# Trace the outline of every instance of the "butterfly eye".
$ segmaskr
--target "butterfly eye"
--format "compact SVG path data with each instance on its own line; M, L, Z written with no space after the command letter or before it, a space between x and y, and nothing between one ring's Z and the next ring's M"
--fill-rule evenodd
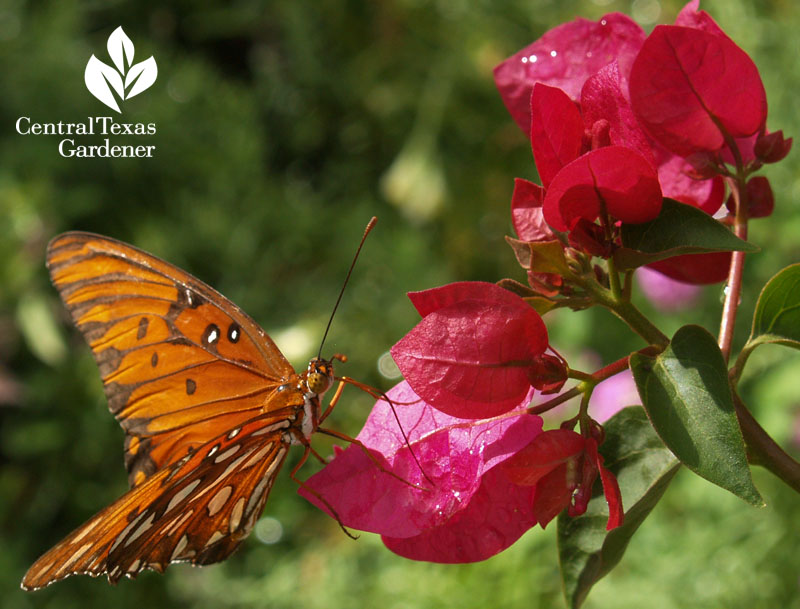
M331 385L331 380L327 375L320 372L312 372L308 374L306 381L309 391L317 395L323 394Z

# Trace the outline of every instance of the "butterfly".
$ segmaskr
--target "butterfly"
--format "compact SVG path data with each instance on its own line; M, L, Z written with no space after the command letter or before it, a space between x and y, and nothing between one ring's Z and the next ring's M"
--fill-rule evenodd
M130 489L39 558L25 574L21 586L32 591L74 574L105 575L114 584L123 576L134 578L145 568L161 572L173 561L205 565L226 559L252 530L291 445L305 445L304 462L311 450L309 440L338 398L339 390L324 413L319 400L335 381L332 361L314 357L305 371L297 374L268 335L247 314L211 287L182 270L135 247L104 236L71 231L54 238L48 246L46 266L73 320L88 342L99 367L109 407L125 431L124 454Z

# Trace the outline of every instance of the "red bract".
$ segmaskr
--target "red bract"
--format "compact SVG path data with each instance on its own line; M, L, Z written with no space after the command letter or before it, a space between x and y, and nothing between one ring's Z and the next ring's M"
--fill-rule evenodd
M563 167L577 158L581 154L584 129L582 117L577 107L561 89L537 83L533 89L530 102L531 129L530 136L535 163L544 188L548 188L552 180Z
M542 432L527 446L501 466L513 484L536 487L533 503L533 510L537 521L543 528L562 511L568 508L570 517L585 513L591 494L592 487L599 472L609 507L608 531L621 525L624 517L619 487L613 474L604 467L602 458L597 451L597 443L594 438L586 438L570 430L559 429Z
M504 102L513 118L526 134L530 133L530 105L531 93L535 82L542 82L561 89L576 102L586 79L614 59L618 59L623 74L627 75L634 57L646 37L638 24L625 15L612 12L596 22L580 18L550 30L538 40L507 59L495 68L494 73L496 83Z
M655 168L656 162L651 147L651 143L640 126L626 98L622 86L622 79L616 59L589 78L584 84L581 94L581 110L587 130L600 121L608 122L610 144L624 146L636 151Z
M633 150L619 146L607 146L583 155L562 169L554 179L546 193L543 208L545 218L549 225L562 232L570 230L582 218L591 222L597 219L603 209L612 217L627 223L641 223L654 219L661 210L662 196L657 174L651 165L639 154Z
M299 492L310 501L330 514L330 509L307 489L317 492L332 506L345 526L381 534L390 549L410 558L440 562L470 562L484 559L506 548L535 523L531 510L533 489L512 484L497 467L541 433L541 418L524 412L491 420L466 421L449 416L433 408L418 397L406 382L401 382L386 394L394 403L399 420L409 439L410 449L403 438L393 413L385 400L378 400L358 438L384 467L399 477L383 472L358 446L352 445L340 453L320 472L310 478ZM422 474L410 451L415 454L430 481Z
M541 186L520 178L515 178L515 185L511 205L511 213L514 229L519 239L525 241L546 241L555 239L554 235L545 222L542 211L542 205L545 191Z
M691 254L676 256L650 264L648 267L678 281L698 285L708 285L718 283L726 279L730 268L731 252L713 252L711 253Z
M645 39L644 31L627 17L619 14L608 14L596 22L579 19L550 30L543 37L500 64L495 70L496 83L505 102L515 120L531 138L537 165L545 187L553 177L554 155L547 156L545 145L548 141L557 142L561 153L582 145L582 152L598 146L587 146L587 136L594 138L595 129L600 122L607 122L611 144L622 145L636 150L656 167L664 196L697 206L712 214L723 204L723 190L720 179L698 180L692 166L684 159L665 149L644 132L630 106L628 84L631 66ZM561 89L567 98L580 103L584 131L582 144L576 137L575 108L568 109L560 99L552 111L540 106L533 109L533 127L530 110L527 106L536 82ZM697 10L697 2L690 2L678 17L678 25L690 26L710 35L724 37L720 29L706 13ZM565 109L557 113L555 107Z
M761 176L756 176L747 181L746 190L748 210L747 216L750 218L758 218L770 216L774 209L774 196L768 178ZM726 207L730 213L735 213L735 206L732 194L726 202Z
M640 121L654 139L676 154L684 157L696 152L720 150L725 144L725 136L740 137L751 136L764 126L767 112L766 94L756 66L748 56L725 35L682 26L657 26L644 43L633 65L630 76L630 95L632 106Z
M530 371L548 346L547 331L542 319L521 297L493 284L481 282L462 282L408 295L424 319L391 349L392 356L409 384L419 396L444 413L463 418L486 418L504 413L519 404L531 387Z

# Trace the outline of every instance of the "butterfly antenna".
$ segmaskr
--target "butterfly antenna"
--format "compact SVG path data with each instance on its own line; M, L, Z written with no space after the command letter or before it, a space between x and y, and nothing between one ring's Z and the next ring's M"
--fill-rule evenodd
M322 350L336 312L340 303L347 285L367 236L373 228L377 222L377 218L373 216L368 223L352 261L329 319L321 342L318 354L318 359L321 359Z

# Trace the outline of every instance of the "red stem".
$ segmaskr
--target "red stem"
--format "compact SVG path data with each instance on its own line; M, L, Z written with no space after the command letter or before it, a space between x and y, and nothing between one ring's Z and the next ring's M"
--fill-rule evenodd
M719 338L719 345L726 363L730 360L737 312L741 300L742 280L745 257L745 253L741 251L734 251L732 255L721 319ZM735 206L734 234L742 240L747 240L748 224L748 204L745 179L741 170L735 178L730 178L729 183Z
M532 414L541 414L579 395L584 391L580 384L569 390L541 404L528 408L528 412ZM595 385L596 384L627 369L629 364L629 355L602 368L591 375ZM658 350L652 347L647 347L640 352L645 353L656 353Z

